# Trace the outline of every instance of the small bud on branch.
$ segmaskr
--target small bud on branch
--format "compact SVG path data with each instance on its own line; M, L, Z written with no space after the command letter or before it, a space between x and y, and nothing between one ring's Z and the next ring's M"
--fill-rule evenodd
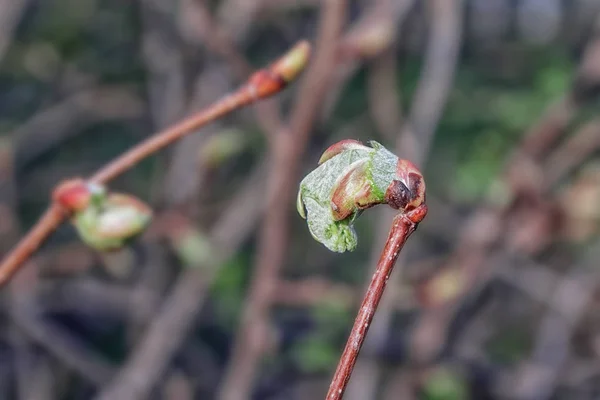
M209 107L155 135L106 165L89 179L88 184L105 184L134 166L140 161L209 123L233 111L266 97L276 94L300 74L308 62L310 55L310 46L307 41L302 41L280 59L267 68L259 71L249 78L247 82L233 93L224 97ZM64 221L71 214L79 208L84 208L90 199L82 186L83 181L76 181L57 189L54 194L52 204L41 217L36 224L8 255L0 263L0 285L5 283L19 268Z

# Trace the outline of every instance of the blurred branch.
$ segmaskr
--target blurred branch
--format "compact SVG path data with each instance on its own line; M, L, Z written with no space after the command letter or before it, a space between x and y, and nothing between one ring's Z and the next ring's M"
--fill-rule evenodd
M416 165L421 166L427 157L436 128L443 113L452 85L462 40L463 0L429 0L426 4L429 14L429 36L426 48L423 71L421 73L408 117L407 123L403 127L398 139L398 152L404 158L410 158Z
M516 381L511 386L511 398L522 400L529 399L534 400L551 398L555 386L559 384L559 375L569 353L570 337L589 302L593 299L600 280L600 275L597 271L597 261L600 256L600 246L596 242L580 262L571 269L554 290L550 303L550 308L543 319L540 325L531 359L517 371L515 377Z
M3 60L6 53L12 42L14 34L23 14L29 4L30 0L0 0L0 62Z
M184 61L181 46L175 35L170 16L169 6L170 2L165 0L139 0L141 27L142 58L148 74L147 85L150 114L153 120L155 129L161 129L172 124L184 115L186 99L186 83L184 79Z
M337 66L331 79L330 87L324 103L324 109L323 116L330 114L338 100L346 83L356 72L365 61L375 58L381 54L392 50L395 40L396 32L413 6L415 0L399 0L395 1L385 0L378 0L372 2L365 12L351 26L339 40L336 51Z
M17 140L17 160L19 169L62 143L76 133L83 132L82 125L90 125L100 121L105 121L136 118L142 115L143 106L139 98L132 89L122 86L105 86L84 91L73 95L60 103L37 113L23 124L9 134Z
M271 168L265 202L269 211L266 216L260 232L257 256L255 262L255 270L250 287L248 297L226 372L217 398L221 400L240 400L250 397L253 380L263 349L265 334L268 326L269 312L273 299L272 294L279 277L279 272L284 261L288 243L289 229L289 207L292 202L298 168L308 142L315 119L319 113L319 108L326 93L335 63L335 49L339 35L345 21L345 12L346 4L344 0L330 0L323 5L316 42L316 47L314 59L302 82L290 117L289 126L280 132L271 145L270 154Z
M549 186L557 183L564 178L578 166L597 153L600 148L600 119L593 119L574 133L559 147L550 154L544 164L545 174L545 178Z
M323 279L310 278L298 281L294 281L280 280L276 285L273 294L273 302L279 305L309 307L331 302L337 304L350 306L355 298L361 294L355 289L346 285L333 283Z
M226 27L222 26L213 18L204 1L187 0L181 3L179 14L179 29L182 35L192 44L205 47L211 52L223 58L240 80L246 79L253 69L244 56L237 49L232 39L227 33ZM177 144L173 152L170 165L166 174L164 188L164 195L166 203L170 205L180 205L189 200L192 195L198 192L198 188L202 185L202 178L198 179L197 166L198 149L208 136L225 128L219 123L215 123L202 137L196 136L191 136ZM195 79L192 92L192 97L187 107L192 110L206 106L218 95L230 89L232 81L222 63L209 59L207 65ZM254 106L256 118L264 134L270 141L281 127L279 111L279 103L275 97L262 101ZM245 34L242 30L238 34ZM188 182L184 186L181 182Z
M415 327L412 346L414 360L421 362L432 361L442 348L450 322L458 309L464 294L477 282L481 283L492 276L485 273L491 268L486 261L491 250L505 239L514 241L514 235L503 235L512 226L524 228L533 227L522 220L522 216L535 216L533 212L543 212L541 205L547 205L546 194L542 193L544 176L540 164L564 134L566 129L582 106L592 99L589 95L600 81L600 60L595 51L600 48L599 36L592 38L583 57L582 62L586 67L581 67L574 82L562 99L550 105L540 118L525 135L521 142L507 161L499 179L499 185L505 192L501 195L508 199L495 205L486 205L478 210L464 223L455 248L445 264L445 268L455 268L456 272L464 279L463 286L453 299L425 313ZM518 200L527 199L524 206L534 204L528 209L519 206ZM516 240L521 240L526 236L522 236Z
M396 140L398 127L402 125L403 115L397 75L398 64L396 60L396 55L392 50L388 50L373 61L368 70L368 96L369 112L378 131L384 137L392 144Z
M10 312L11 318L19 329L31 340L39 344L68 367L84 377L89 381L97 385L101 385L107 382L113 374L113 368L109 363L80 343L64 330L45 321L38 317L36 308L34 308L31 293L32 288L24 288L31 285L28 278L19 283L17 287L10 288L15 294ZM29 264L29 268L35 273L35 264Z
M211 232L211 257L204 263L189 269L182 273L146 331L144 336L133 351L128 360L121 369L114 381L104 388L97 398L99 400L119 399L140 400L147 398L176 351L195 322L195 317L203 305L207 289L222 264L237 251L254 227L261 215L265 206L262 200L263 188L256 182L263 182L261 176L266 173L266 165L258 168L233 200Z
M224 97L206 109L153 136L122 155L105 166L90 178L91 182L103 184L113 179L134 166L140 161L205 125L235 110L281 91L303 69L308 57L310 46L307 42L301 42L285 56L266 68L258 71L247 80L237 91ZM47 237L57 229L67 216L67 212L57 203L53 202L38 222L10 253L4 259L0 267L0 284L4 283L17 271L21 264L33 254Z

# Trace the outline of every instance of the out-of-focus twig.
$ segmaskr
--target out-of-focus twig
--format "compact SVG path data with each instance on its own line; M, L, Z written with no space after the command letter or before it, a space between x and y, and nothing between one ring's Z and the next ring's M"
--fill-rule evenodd
M586 124L578 130L558 148L550 154L545 162L545 179L549 185L555 184L564 177L576 167L597 152L600 147L600 119L594 119Z
M549 310L540 325L531 359L520 368L515 376L516 382L511 385L511 398L526 400L549 399L559 382L559 373L569 353L569 339L584 311L586 306L593 297L600 281L600 275L596 270L600 247L597 242L585 256L561 281L554 291Z
M150 138L119 157L105 166L90 178L91 183L106 183L134 166L143 159L189 134L202 126L235 110L261 99L273 95L283 89L303 68L310 49L308 42L301 42L286 55L267 68L260 70L250 77L246 83L233 93L226 96L208 108L188 118ZM30 256L52 232L54 232L67 216L67 212L57 203L52 204L38 222L31 230L4 259L0 267L0 284L5 283Z
M204 45L213 53L223 58L236 74L238 79L243 79L252 72L252 68L242 53L237 50L232 34L244 35L249 27L244 30L237 26L235 32L230 32L225 28L229 27L226 20L222 25L213 18L204 1L185 0L181 6L180 25L185 36L189 38L190 42ZM281 128L282 123L277 99L271 98L255 105L257 119L264 133L269 139L273 139L276 134ZM215 67L221 69L221 65Z
M264 181L263 176L266 172L266 165L261 165L232 201L223 216L210 233L212 256L205 265L199 265L182 273L158 313L150 324L144 336L120 371L116 379L107 386L98 396L97 400L106 400L120 398L134 400L146 399L159 378L195 321L195 317L203 306L203 299L198 293L206 293L208 286L212 281L220 265L238 249L256 224L265 207L262 198L263 188L259 183Z
M140 100L130 88L119 86L106 86L90 89L74 94L61 102L37 113L23 124L10 133L17 142L17 161L19 169L70 137L75 131L79 132L82 125L92 124L99 121L104 121L135 118L140 116L144 110ZM45 132L41 136L40 132Z
M540 166L564 133L579 110L592 99L592 95L600 82L600 46L599 36L594 36L588 45L573 83L562 98L550 105L540 118L526 133L520 144L508 158L505 169L501 173L498 181L505 191L504 195L508 200L499 205L487 205L476 211L466 222L457 240L455 248L445 264L445 268L454 268L464 279L462 288L453 299L440 306L431 309L423 315L414 330L412 347L414 359L423 362L431 361L443 346L448 327L460 304L462 297L474 283L493 276L485 273L489 266L486 261L492 248L504 239L502 233L508 229L510 221L521 227L528 226L518 219L518 215L512 207L517 199L533 195L537 204L543 203L544 180Z
M4 56L10 45L15 31L29 3L29 0L0 0L0 63L4 58Z
M398 127L402 125L403 115L401 101L398 91L397 73L398 65L396 61L396 55L392 50L388 50L373 61L368 71L368 90L369 112L377 129L381 135L391 142L395 142L397 134Z
M43 346L47 351L58 359L67 366L84 377L89 381L99 386L103 385L112 377L114 370L112 366L106 361L83 345L77 344L75 339L65 331L59 328L43 321L27 303L22 303L11 308L10 314L12 319L20 330L26 334L29 339Z
M271 169L265 201L269 210L261 228L258 252L255 263L255 272L250 286L248 298L226 373L217 398L221 400L241 400L249 397L256 372L256 366L261 356L268 324L268 315L273 299L273 290L279 278L279 272L284 260L289 232L289 208L292 201L300 161L308 142L312 126L319 111L319 107L326 92L335 62L335 50L338 38L345 19L345 0L332 0L326 2L323 6L316 43L316 49L313 63L308 70L300 88L290 119L289 126L278 134L271 146Z
M402 157L410 156L412 161L417 165L422 165L427 156L434 136L435 130L443 113L452 85L458 57L461 46L463 4L463 0L430 0L425 4L430 15L429 22L429 37L427 43L424 68L419 79L407 122L403 127L403 131L399 137L398 149ZM416 143L410 143L411 138ZM406 132L411 131L412 135Z
M354 74L364 62L375 58L379 55L393 48L397 31L414 4L414 0L400 0L396 1L384 0L377 0L372 2L360 17L344 34L340 39L336 52L337 66L324 105L323 117L329 114L339 99L345 84Z

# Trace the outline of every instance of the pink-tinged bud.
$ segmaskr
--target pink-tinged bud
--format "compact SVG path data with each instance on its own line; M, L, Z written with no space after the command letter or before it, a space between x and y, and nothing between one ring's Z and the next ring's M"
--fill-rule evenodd
M334 144L327 148L319 160L318 164L320 165L328 160L341 153L345 151L352 150L362 150L373 151L370 147L366 146L357 140L351 139L345 139Z
M285 86L295 80L300 73L304 70L310 58L311 48L310 44L306 41L302 41L297 44L288 52L270 66L264 69L258 71L249 78L248 84L256 98L264 98L275 94L282 90Z
M246 139L246 133L240 130L232 129L219 132L207 139L207 141L201 148L199 152L199 157L203 166L210 168L217 168L223 163L243 152L248 147L248 142Z
M345 174L340 177L334 186L332 191L331 204L332 213L334 220L339 221L344 219L357 212L357 210L363 210L371 207L377 204L381 204L381 200L373 193L372 183L368 177L367 165L369 160L361 159L350 166Z
M396 172L396 176L394 180L387 190L385 195L386 201L391 207L408 212L416 209L425 204L425 193L426 189L424 180L422 175L415 165L410 161L403 159L399 159L397 165Z
M52 195L53 200L71 212L75 212L83 210L90 204L92 196L89 185L83 179L73 179L61 183L54 191Z
M299 74L304 70L310 58L311 51L311 47L308 41L302 40L271 66L270 71L279 76L286 84L291 82L296 79Z

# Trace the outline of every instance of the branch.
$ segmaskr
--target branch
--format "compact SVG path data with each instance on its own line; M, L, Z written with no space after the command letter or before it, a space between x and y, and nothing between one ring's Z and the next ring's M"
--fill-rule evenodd
M407 239L415 230L419 222L425 216L427 208L424 204L417 218L410 218L401 212L394 217L393 224L382 252L375 272L362 303L330 386L326 399L338 400L342 398L359 353L378 306L391 273L398 257Z
M342 0L333 0L325 3L322 11L315 55L313 64L308 71L300 89L290 120L288 129L281 131L271 144L272 165L266 197L266 203L269 210L267 214L261 230L253 277L247 302L236 338L227 370L217 398L223 400L234 400L245 399L250 391L258 362L263 352L263 344L264 332L268 323L268 315L273 299L273 291L278 279L279 272L284 261L289 231L289 206L292 202L298 167L307 144L312 127L326 92L335 61L335 48L344 20L346 2Z
M452 84L462 41L462 0L443 0L427 3L430 16L428 41L423 70L420 76L411 110L404 125L396 138L396 153L404 157L416 161L420 166L425 165L437 125L447 102ZM373 357L363 357L356 368L363 373L364 379L357 379L362 375L358 375L351 383L352 387L348 397L352 399L372 398L378 389L381 372ZM393 298L398 286L392 285L380 308L377 320L374 322L371 334L366 343L367 354L373 354L387 337L394 310ZM383 210L375 238L375 244L370 259L374 263L378 256L378 250L385 239L387 222L391 216L391 210ZM384 129L391 124L380 122L377 126ZM392 70L388 74L388 81L394 82ZM387 118L392 122L399 117L393 115ZM377 119L382 119L384 115L374 114Z
M260 183L266 171L266 164L263 162L232 201L230 206L212 230L210 237L211 258L204 265L196 265L187 269L179 278L173 289L162 304L161 308L125 364L117 374L117 378L98 395L97 400L120 399L136 400L148 398L151 391L196 320L196 316L200 311L204 303L205 296L199 296L199 293L207 293L206 288L210 285L220 266L227 258L235 253L253 229L265 206L262 200L264 189Z
M142 160L205 125L231 112L256 101L276 94L295 78L304 67L307 61L310 48L308 42L302 41L279 60L270 66L255 73L238 90L222 99L206 109L190 117L150 138L119 157L104 167L89 179L92 183L106 183L130 169ZM17 245L3 261L0 267L0 285L5 284L26 260L36 251L49 235L55 231L69 215L60 205L53 203L32 229Z

